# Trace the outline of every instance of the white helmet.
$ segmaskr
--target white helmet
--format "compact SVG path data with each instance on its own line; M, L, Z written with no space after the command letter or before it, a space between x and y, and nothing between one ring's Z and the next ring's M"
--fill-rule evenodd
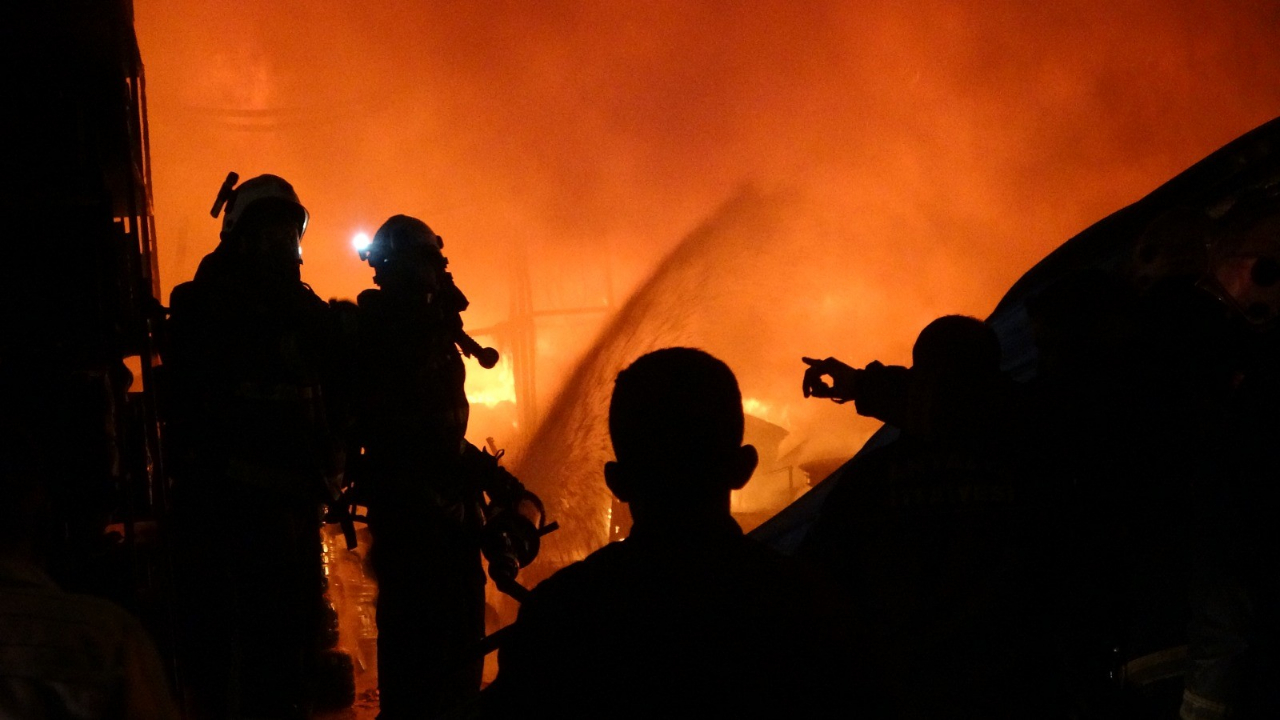
M267 174L254 177L235 187L239 177L237 173L231 171L223 183L210 214L216 218L224 208L222 233L234 232L237 223L245 214L248 208L261 201L268 200L282 202L295 207L299 214L299 238L304 234L309 220L309 214L302 204L291 184L278 176Z

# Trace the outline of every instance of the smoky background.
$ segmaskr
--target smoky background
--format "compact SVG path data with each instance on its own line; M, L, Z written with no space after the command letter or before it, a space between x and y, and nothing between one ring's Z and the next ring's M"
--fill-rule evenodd
M537 310L586 309L537 318L531 353L537 406L523 418L512 408L514 376L509 361L490 372L469 363L474 442L492 435L540 489L568 487L558 511L584 521L603 513L598 463L609 454L599 423L611 372L648 349L677 343L705 347L733 366L755 415L789 431L784 451L803 445L796 462L851 454L876 427L846 407L801 399L801 355L906 363L914 336L931 318L951 312L985 316L1019 274L1076 231L1136 199L1229 140L1280 113L1280 2L829 2L369 2L136 1L136 22L147 75L161 277L167 295L217 243L218 224L207 212L225 172L278 174L292 181L311 213L302 275L322 297L354 297L373 276L351 251L350 238L399 212L419 216L442 235L455 277L473 303L465 317L468 328L501 328L522 301ZM566 541L565 560L604 540L605 521ZM478 338L509 351L501 334ZM596 408L569 417L573 404Z

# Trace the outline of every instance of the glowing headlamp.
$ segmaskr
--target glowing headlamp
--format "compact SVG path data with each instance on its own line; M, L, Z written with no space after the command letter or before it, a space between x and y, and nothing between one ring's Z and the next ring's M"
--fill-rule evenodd
M367 233L359 232L352 238L352 245L359 257L363 261L368 261L372 242L371 238Z

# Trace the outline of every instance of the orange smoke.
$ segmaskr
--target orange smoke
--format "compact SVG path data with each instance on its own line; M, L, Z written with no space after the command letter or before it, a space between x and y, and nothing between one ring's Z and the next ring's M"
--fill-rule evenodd
M1132 201L1207 153L1280 112L1280 6L1274 3L1120 2L851 3L723 2L356 3L325 0L302 4L136 0L137 29L148 80L158 239L164 288L187 279L218 238L208 207L225 172L277 173L292 181L312 213L302 273L322 297L352 297L372 280L349 246L351 236L401 212L422 216L444 238L455 276L472 301L468 327L497 326L511 311L512 256L527 255L534 309L618 307L670 250L745 182L800 198L778 236L742 237L744 258L763 245L785 262L743 275L732 313L771 318L759 331L718 338L718 350L738 370L747 394L834 453L866 433L846 409L799 400L799 355L833 355L855 362L904 360L915 333L932 317L953 311L985 316L1006 287L1047 251L1094 220ZM542 410L611 315L603 312L539 319L535 356ZM505 376L470 365L473 398L499 400Z

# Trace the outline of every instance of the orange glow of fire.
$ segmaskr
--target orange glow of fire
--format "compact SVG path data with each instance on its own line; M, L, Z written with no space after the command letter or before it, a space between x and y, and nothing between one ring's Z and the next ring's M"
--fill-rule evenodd
M420 217L444 238L451 272L470 300L467 328L498 328L515 347L524 426L545 414L613 313L597 313L602 295L616 311L744 185L761 190L760 227L734 225L721 257L647 328L657 342L701 346L726 361L750 393L743 410L787 430L809 459L848 456L876 427L847 407L800 397L801 355L838 357L852 364L908 362L914 336L932 319L949 312L985 316L1016 278L1065 239L1146 193L1225 143L1280 113L1280 5L1246 0L1107 3L925 0L921 3L761 0L745 12L717 2L371 3L323 0L300 4L135 0L138 40L146 71L162 302L218 243L218 224L207 211L226 172L279 174L291 181L310 212L303 277L322 298L351 298L372 285L372 272L352 248L353 234L401 212ZM537 428L515 426L513 366L484 371L469 361L470 440L512 448L512 467L533 453L521 445ZM571 496L598 540L602 443L566 443L553 470L572 460L585 468ZM557 556L554 545L576 532L567 512L543 552L567 559L593 549L586 540ZM646 317L656 306L651 298L631 314ZM607 378L598 384L597 406L607 401Z
M510 362L502 357L494 368L486 370L473 366L469 367L465 387L466 397L471 405L481 405L492 408L503 402L516 403L516 397L514 377Z
M785 234L743 237L742 252L783 245L787 260L738 278L739 307L760 317L752 332L699 343L724 358L769 409L758 413L798 435L832 434L832 453L871 432L841 408L802 401L796 389L799 354L834 355L855 364L905 361L915 332L941 313L985 315L1015 278L1063 240L1280 111L1280 46L1273 42L1280 6L1236 0L1212 4L1066 1L1062 3L859 2L763 0L742 13L711 3L479 3L460 9L437 3L375 5L328 0L287 7L270 3L136 0L139 47L146 65L160 276L165 292L192 277L201 257L217 246L218 225L207 212L224 173L277 173L292 181L311 213L303 275L322 297L353 297L371 285L371 272L352 249L353 234L400 212L420 216L445 238L452 271L471 301L468 327L498 326L513 307L512 257L528 255L533 311L594 307L604 276L615 307L644 281L670 250L742 184L795 189L809 199L782 224ZM567 316L553 343L543 325L534 344L537 392L529 416L545 409L601 327L586 314ZM479 409L515 399L509 372L475 372L466 391Z
M744 397L743 402L744 413L766 421L784 428L789 428L789 408L785 406L780 406L750 397Z

